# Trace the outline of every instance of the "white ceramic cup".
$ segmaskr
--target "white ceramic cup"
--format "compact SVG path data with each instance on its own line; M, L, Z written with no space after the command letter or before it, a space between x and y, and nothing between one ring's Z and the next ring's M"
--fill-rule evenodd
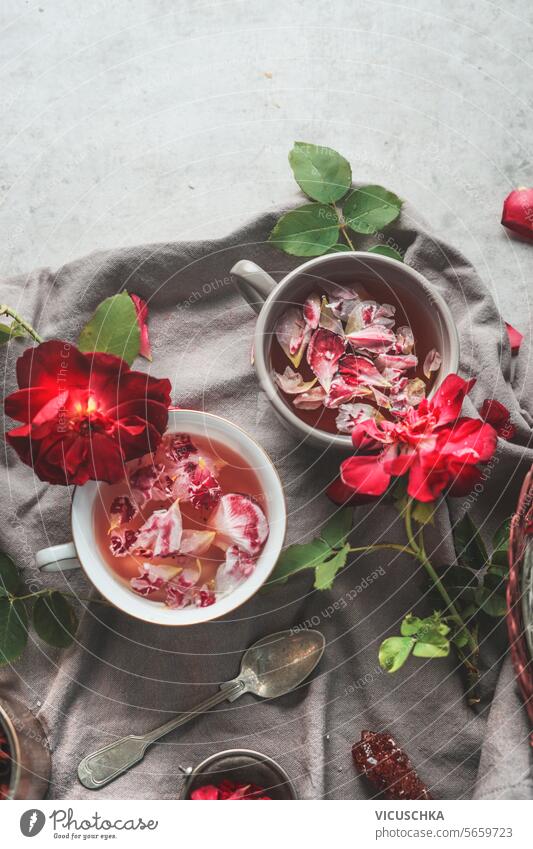
M276 563L283 545L286 529L286 505L281 481L268 455L245 431L224 418L208 413L189 410L170 410L167 430L171 432L183 432L220 442L239 454L254 470L258 478L265 497L265 510L269 525L269 535L252 574L230 593L206 608L189 607L182 609L171 609L162 603L149 600L133 592L104 561L99 551L94 532L94 505L100 491L106 484L92 481L75 489L71 512L72 542L43 549L36 554L36 565L43 571L59 571L82 567L89 579L101 595L122 611L147 622L171 626L196 624L217 618L235 609L252 597L268 578Z

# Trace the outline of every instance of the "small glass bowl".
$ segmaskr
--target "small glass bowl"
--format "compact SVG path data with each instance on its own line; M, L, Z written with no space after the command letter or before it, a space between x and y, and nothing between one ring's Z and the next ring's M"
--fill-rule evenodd
M233 749L220 752L209 757L193 768L182 769L187 777L182 791L179 798L183 800L190 800L191 793L200 787L210 784L218 785L225 779L240 784L253 784L264 788L265 794L274 800L294 800L298 798L293 782L283 768L271 758L265 755L254 751L242 749Z

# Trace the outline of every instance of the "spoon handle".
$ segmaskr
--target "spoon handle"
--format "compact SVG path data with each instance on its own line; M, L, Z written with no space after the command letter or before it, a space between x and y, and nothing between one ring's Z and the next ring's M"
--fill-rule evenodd
M165 735L221 702L229 699L233 701L245 692L245 683L239 679L222 685L218 691L200 703L189 711L182 713L155 729L143 735L129 735L103 747L83 758L78 767L78 776L81 783L89 789L98 789L104 786L128 770L142 759L148 746Z

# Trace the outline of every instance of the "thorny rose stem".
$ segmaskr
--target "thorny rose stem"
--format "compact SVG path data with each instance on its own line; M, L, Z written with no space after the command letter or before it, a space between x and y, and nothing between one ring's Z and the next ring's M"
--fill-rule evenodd
M6 304L0 304L0 315L6 315L14 319L14 321L22 327L36 342L40 343L44 340L42 338L29 323L24 320L18 313Z

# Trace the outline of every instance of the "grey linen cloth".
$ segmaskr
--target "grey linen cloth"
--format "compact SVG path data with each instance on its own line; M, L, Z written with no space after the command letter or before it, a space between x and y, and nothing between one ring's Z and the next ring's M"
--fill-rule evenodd
M280 589L260 594L229 616L202 626L172 629L145 624L96 603L82 602L76 645L66 651L54 651L32 636L27 652L15 668L0 670L0 692L13 688L39 716L48 730L53 760L51 798L80 799L94 796L77 782L76 765L84 755L123 734L145 732L212 693L219 683L236 676L242 651L257 638L280 629L313 624L327 636L327 650L312 683L276 701L262 702L251 696L222 706L169 736L148 751L143 763L99 792L102 798L175 798L183 784L178 765L194 765L213 752L232 747L252 748L278 759L293 777L301 798L371 798L373 792L353 768L350 750L363 729L388 730L404 746L436 798L533 798L527 722L512 674L504 624L489 619L482 633L483 703L476 713L465 704L463 678L454 658L427 661L412 659L395 676L381 672L376 657L381 639L396 633L406 612L431 613L425 576L408 556L384 552L354 558L327 592L314 592L312 573L303 573ZM337 472L338 458L300 447L280 424L259 387L249 359L255 316L232 286L228 271L239 258L257 261L278 280L299 263L264 242L277 216L272 212L220 241L148 245L97 253L68 264L55 273L42 270L3 282L1 300L19 308L45 338L74 339L99 302L124 287L149 301L153 364L137 361L135 366L172 379L174 404L219 413L248 430L266 448L281 476L288 500L288 543L307 541L335 509L323 492ZM472 416L486 398L496 397L508 407L519 432L512 443L500 441L496 458L480 494L441 506L428 547L437 566L451 562L451 525L467 504L486 539L515 507L520 485L533 459L530 443L533 410L530 340L526 338L512 379L510 350L501 316L483 283L464 257L431 235L407 204L398 224L386 233L405 255L405 261L425 275L447 301L458 325L461 343L461 374L478 378L464 409ZM36 549L69 540L70 490L40 482L9 448L3 454L1 547L17 561L29 586L52 585L89 598L95 593L80 572L39 576L32 561ZM402 522L388 503L357 508L354 512L353 544L405 540ZM17 341L2 349L5 392L15 389L15 359L25 346Z

